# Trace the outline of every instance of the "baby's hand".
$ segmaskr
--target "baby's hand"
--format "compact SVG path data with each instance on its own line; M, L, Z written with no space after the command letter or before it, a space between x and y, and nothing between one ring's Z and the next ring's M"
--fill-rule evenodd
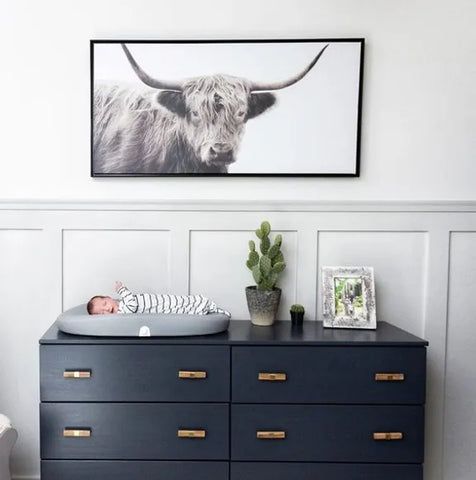
M115 291L117 292L124 286L122 282L118 281L116 281L115 284Z

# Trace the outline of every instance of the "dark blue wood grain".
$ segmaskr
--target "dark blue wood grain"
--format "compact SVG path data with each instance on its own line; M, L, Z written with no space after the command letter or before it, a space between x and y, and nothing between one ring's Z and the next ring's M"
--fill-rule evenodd
M292 479L299 480L410 480L423 480L423 470L421 465L399 465L391 464L387 465L369 464L348 464L282 463L251 463L233 462L231 465L231 480L288 480Z
M425 404L426 348L402 347L351 347L341 348L317 346L313 347L240 347L232 348L233 382L233 402L246 403L322 403L359 404ZM288 376L285 382L258 381L258 372L283 372ZM375 382L375 373L398 373L405 373L405 380L397 382Z
M323 329L321 322L305 322L303 329L292 329L289 322L278 322L272 327L254 327L247 321L233 321L228 332L211 336L170 338L117 338L81 337L63 334L53 325L41 340L41 451L43 480L189 480L319 480L422 480L426 353L427 342L382 321L376 331L334 330ZM403 441L375 442L372 437L373 431L403 431ZM263 371L287 373L286 383L258 382L258 373ZM286 440L256 440L256 430L285 430ZM91 438L63 438L64 427L92 428ZM65 369L91 369L91 379L71 380L62 378ZM177 429L206 429L205 440L177 438ZM207 371L207 380L179 380L179 369ZM375 382L375 373L405 373L405 382Z
M156 461L74 461L49 460L41 462L41 480L192 480L228 480L229 466L227 462L178 462Z
M419 406L282 405L232 405L231 430L231 459L237 461L279 461L324 462L415 463L423 463L423 407ZM403 432L404 438L399 441L373 441L373 432ZM286 431L285 440L264 440L256 438L256 431Z
M229 347L221 346L107 345L100 347L92 345L41 345L40 350L40 362L41 366L40 383L41 400L49 402L74 401L79 402L89 401L132 402L150 401L163 402L227 402L229 398L229 362L230 356ZM65 369L91 369L91 379L64 379L63 374ZM207 372L207 379L179 379L178 374L179 370L199 370Z
M80 459L169 460L226 460L229 456L229 406L224 404L116 403L42 403L40 407L41 451L41 459ZM62 434L65 427L91 428L92 434L90 438L64 438ZM178 429L205 429L207 433L205 439L177 438Z
M279 321L270 327L261 327L253 326L249 320L235 320L230 322L229 331L213 335L185 337L166 337L148 338L90 337L65 334L59 331L54 323L39 341L43 344L131 344L196 345L292 345L301 346L305 345L364 346L424 346L429 345L426 341L386 322L379 322L377 330L358 330L324 329L322 322L305 321L302 329L291 329L291 321Z

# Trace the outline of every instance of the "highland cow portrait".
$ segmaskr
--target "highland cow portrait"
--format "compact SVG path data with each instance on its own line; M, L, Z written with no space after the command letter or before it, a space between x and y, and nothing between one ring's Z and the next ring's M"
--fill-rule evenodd
M360 122L363 54L364 41L360 39L332 40L240 41L91 41L91 170L92 176L235 175L308 175L359 176Z

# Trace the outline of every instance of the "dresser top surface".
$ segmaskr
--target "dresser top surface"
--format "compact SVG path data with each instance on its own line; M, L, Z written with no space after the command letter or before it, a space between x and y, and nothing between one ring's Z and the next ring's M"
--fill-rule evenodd
M40 344L153 344L176 345L241 345L284 346L288 345L363 346L427 346L428 342L386 322L379 322L377 330L324 329L322 322L306 321L301 329L292 328L290 321L279 321L270 327L263 327L253 326L250 321L232 320L228 331L214 335L183 337L156 337L150 338L128 337L91 337L66 334L60 331L55 323L48 329L40 340Z

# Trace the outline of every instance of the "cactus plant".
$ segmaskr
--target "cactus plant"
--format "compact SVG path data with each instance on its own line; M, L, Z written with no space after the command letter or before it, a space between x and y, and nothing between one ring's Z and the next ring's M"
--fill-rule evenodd
M305 311L304 306L303 306L299 304L293 304L290 308L290 312L293 313L303 313L304 315Z
M249 241L249 253L246 265L251 271L258 290L265 291L269 291L275 288L279 275L286 267L283 254L281 251L282 239L282 235L278 234L272 243L269 236L271 231L271 227L269 221L263 221L255 233L259 240L259 252L257 251L255 242L252 240Z
M303 324L305 310L303 306L299 304L293 304L290 308L290 313L292 324L295 328L297 326L301 327Z

